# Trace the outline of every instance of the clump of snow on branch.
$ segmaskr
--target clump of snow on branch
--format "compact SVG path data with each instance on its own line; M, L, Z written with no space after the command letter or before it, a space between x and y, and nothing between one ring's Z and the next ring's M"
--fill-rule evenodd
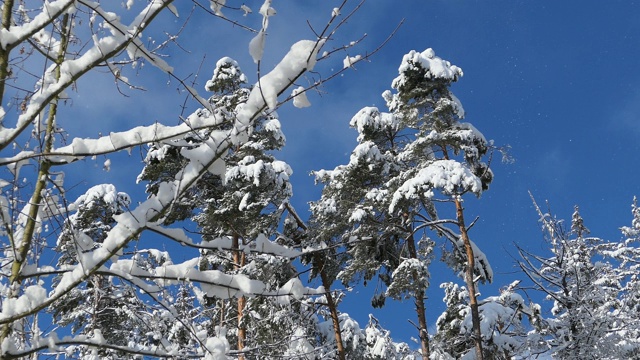
M114 185L110 184L101 184L93 187L88 190L69 206L69 210L74 210L93 206L97 201L101 201L100 206L106 206L111 212L116 212L118 208L130 206L131 200L127 193L117 191Z
M293 45L280 63L270 72L261 78L252 92L248 101L248 105L253 102L261 105L266 104L270 110L275 109L277 104L277 96L296 78L303 72L312 70L315 66L317 53L322 45L323 41L302 40ZM264 96L264 101L261 97Z
M253 181L256 186L260 185L260 180L261 176L265 176L276 180L273 186L282 187L292 173L292 170L288 164L282 161L265 162L261 159L254 163L254 159L250 156L244 158L238 165L227 170L225 178L229 180L239 178Z
M296 328L292 336L290 337L288 347L284 355L287 356L291 356L297 358L300 356L306 356L313 353L315 349L313 345L307 340L305 330L301 328Z
M253 118L263 110L265 106L270 110L274 110L277 106L277 97L297 79L303 72L312 70L316 62L317 53L325 42L322 40L315 41L307 40L303 40L294 44L282 60L272 71L260 78L258 82L252 90L246 103L239 105L238 108L237 121L232 138L232 143L243 143L247 141L249 128Z
M434 50L430 48L422 52L418 52L413 50L404 56L398 70L401 75L392 81L392 87L396 89L405 84L407 79L403 74L410 70L417 70L421 69L425 70L424 78L429 79L436 79L438 78L450 80L456 80L463 75L462 69L452 64L448 61L442 59L436 56Z
M367 132L377 131L385 128L392 129L397 129L399 122L397 117L392 114L380 112L377 107L364 107L355 114L350 121L349 125L357 130L359 134L357 140L362 142Z
M248 14L252 13L252 9L247 6L244 4L242 5L241 6L241 10L245 11L244 12L243 16L247 16Z
M206 350L204 360L226 360L230 358L226 356L230 349L230 345L226 337L226 329L217 325L215 329L216 336L207 338L205 344Z
M210 0L210 9L218 16L224 17L224 14L222 13L222 9L225 5L226 4L226 0Z
M357 55L353 57L348 56L347 55L343 61L343 68L349 68L353 66L353 64L354 64L362 59L362 57L361 55Z
M311 106L311 104L308 99L306 93L305 88L301 86L293 90L291 95L293 98L293 105L297 108L303 108Z
M40 284L32 285L25 288L22 295L17 298L5 298L2 304L2 310L0 313L0 319L6 319L16 315L30 311L40 305L47 296L46 289Z
M266 33L269 23L269 17L274 16L276 13L275 9L271 7L272 0L265 0L259 11L259 13L263 16L262 27L258 34L250 41L249 46L249 51L256 65L262 58L264 51L266 37Z
M215 83L236 82L242 84L247 83L247 79L245 75L241 70L239 64L233 59L229 57L224 57L217 61L213 74L212 78L206 82L205 87L206 91L215 91Z
M351 154L350 161L349 165L356 165L361 162L368 163L370 164L369 167L372 168L374 163L378 160L382 158L382 154L375 143L371 141L367 141L363 143L356 146Z
M30 21L22 25L17 25L10 26L8 30L4 28L0 29L0 45L3 49L7 49L7 46L11 46L16 43L20 42L43 27L53 19L57 17L71 7L75 1L71 0L57 0L59 1L48 2L42 12L37 15Z
M478 195L482 192L482 181L475 175L464 165L454 160L437 160L427 167L422 169L412 178L408 180L394 193L392 202L390 206L390 211L393 212L395 205L403 198L408 199L423 195L428 198L432 198L434 194L432 189L439 189L448 195L459 194L470 191Z

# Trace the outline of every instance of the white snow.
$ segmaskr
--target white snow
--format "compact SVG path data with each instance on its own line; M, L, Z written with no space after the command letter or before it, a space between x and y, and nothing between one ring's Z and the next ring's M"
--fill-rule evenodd
M216 15L224 18L224 14L222 13L222 9L225 5L226 4L226 0L210 0L210 8L214 13Z
M5 49L23 41L40 30L50 23L53 19L57 18L69 8L73 6L74 0L59 0L51 2L45 2L44 5L43 11L37 15L30 21L22 25L16 26L10 26L8 30L4 28L0 29L0 46Z
M224 57L218 60L214 69L213 75L211 79L206 82L205 89L210 89L213 85L216 80L233 80L237 78L241 83L246 83L247 79L245 75L241 70L239 64L233 59L229 57Z
M367 216L367 212L364 209L358 208L354 210L350 216L348 221L351 222L356 223L361 221Z
M254 63L260 62L263 56L264 52L265 43L266 37L266 32L262 30L249 42L249 52L253 59Z
M4 319L9 318L15 315L19 315L22 313L28 312L40 305L46 298L47 292L41 283L36 285L32 285L25 288L23 294L17 298L5 297L3 298L2 307L2 312L0 312L0 319Z
M250 41L249 46L249 52L253 59L256 64L260 62L263 56L266 38L266 32L268 28L269 24L269 18L277 13L271 6L270 7L272 0L265 0L259 11L260 14L263 15L262 28L254 38Z
M445 79L454 81L463 76L463 70L447 61L436 56L434 50L430 48L420 53L414 50L413 50L404 56L398 71L400 75L392 81L392 88L399 89L406 81L404 73L409 70L416 70L420 68L426 70L425 77L431 79Z
M296 329L290 339L289 339L286 352L283 354L286 356L291 356L294 358L298 358L301 356L308 359L314 351L314 346L307 340L306 335L306 331L301 328L296 328Z
M277 96L287 89L294 81L306 71L312 70L315 65L317 54L324 42L323 40L314 41L308 40L303 40L293 44L289 51L275 68L270 72L262 77L252 90L246 103L238 105L237 122L231 139L233 143L243 143L247 141L249 136L250 126L255 117L262 111L265 106L273 111L277 106Z
M225 355L230 349L230 345L224 333L224 332L216 336L207 338L205 343L206 351L204 359L207 360L225 360L230 358Z
M103 27L110 31L112 35L99 38L96 34L91 38L93 44L82 54L75 58L65 60L60 66L61 73L59 79L54 82L42 82L42 87L31 96L25 110L19 117L15 128L6 128L0 129L0 146L4 146L25 130L40 114L44 108L54 98L58 96L80 76L104 61L105 54L111 54L126 48L132 60L138 57L143 57L155 66L166 72L170 73L174 70L162 59L152 55L146 48L139 37L135 36L146 24L153 17L164 8L164 3L160 1L151 1L135 18L129 26L123 25L115 14L105 11L96 3L88 3L91 9L106 20ZM8 31L4 29L0 30L0 45L6 47L22 39L32 35L49 22L52 16L56 16L72 6L73 0L59 0L51 3L46 3L44 11L27 24L13 28Z
M362 59L362 57L361 55L357 55L353 57L351 57L347 55L343 61L343 68L349 68Z
M297 108L303 108L311 106L311 104L308 99L306 93L305 88L301 86L293 90L291 95L293 98L293 105Z
M315 65L317 53L322 44L321 41L302 40L293 45L290 50L279 64L269 73L261 78L259 82L256 84L258 89L254 89L251 94L248 103L255 102L259 104L265 102L269 109L274 110L277 104L277 96L297 78L305 71L311 71ZM259 90L264 94L264 99L256 100L257 97L263 98Z
M356 165L363 161L372 165L374 165L370 163L374 163L382 158L382 155L376 144L372 141L365 141L364 143L358 144L351 154L350 159L349 165L351 166Z
M272 1L273 0L265 0L259 11L260 14L267 18L276 14L276 10L275 9L271 7Z
M115 212L119 206L128 206L131 200L127 194L123 192L118 192L113 184L101 184L92 187L88 190L71 204L69 206L69 210L75 210L84 207L90 206L96 201L102 200L109 209L110 211Z
M392 202L390 206L390 211L393 212L395 205L403 198L409 199L417 197L420 193L428 198L433 197L433 189L439 189L444 193L450 195L459 194L469 191L479 195L482 191L482 183L480 179L472 173L470 169L463 164L453 160L437 160L425 168L421 169L415 176L408 180L394 193Z
M359 134L358 141L362 141L364 138L364 134L367 129L378 130L386 128L393 130L397 128L399 124L398 119L393 114L380 112L377 107L364 107L355 114L350 121L349 125L357 130Z
M219 124L223 121L222 117L218 117L213 115L207 116L200 116L196 112L187 118L182 124L175 126L166 126L158 123L148 126L142 126L133 128L127 131L114 133L95 139L88 139L74 138L69 145L52 150L48 155L49 159L55 162L71 162L88 156L101 155L142 145L149 143L177 138L196 130L208 128ZM18 155L12 158L4 158L0 160L5 161L15 161L28 158L32 153L26 152ZM210 137L218 136L219 141L217 146L223 147L225 144L223 139L227 134L214 133Z
M301 299L304 294L305 296L305 288L301 281L296 278L292 278L284 285L279 290L281 294L290 294L297 299Z

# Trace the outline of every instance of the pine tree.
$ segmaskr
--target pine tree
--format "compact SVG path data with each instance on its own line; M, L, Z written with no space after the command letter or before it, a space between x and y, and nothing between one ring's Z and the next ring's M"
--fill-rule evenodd
M230 274L242 274L264 282L267 291L275 291L298 274L289 259L265 251L262 246L278 235L278 228L286 203L291 196L290 167L285 163L276 159L272 154L284 145L285 139L275 114L265 113L256 122L247 142L231 149L224 159L226 168L224 176L206 175L166 218L167 223L190 218L198 226L204 242L230 241L232 250L201 250L199 270L220 270ZM204 298L209 333L213 334L219 326L227 328L226 335L241 358L267 357L281 354L284 348L277 345L280 340L273 337L275 333L285 336L297 329L288 325L297 322L304 325L305 317L293 309L301 305L281 304L275 299L263 297L247 298L242 297L235 299ZM251 89L245 85L247 81L236 61L227 57L218 61L211 80L207 81L205 88L214 93L209 100L218 115L224 119L219 126L225 128L232 126L236 120L238 106L246 102ZM157 184L166 178L172 178L181 170L185 161L181 152L190 150L207 137L207 132L189 134L183 139L163 144L152 144L146 159L147 165L138 179L150 181L147 188L150 193L157 191ZM210 110L200 109L205 113Z
M469 238L462 205L462 195L470 192L479 195L487 189L493 175L482 159L490 149L490 145L478 130L470 124L461 122L464 112L458 100L448 89L462 74L461 69L438 57L429 49L421 53L413 51L405 55L399 69L399 76L391 82L395 93L388 91L382 94L391 113L384 113L373 107L363 108L351 121L350 125L358 130L358 144L352 153L349 164L336 167L333 171L316 171L316 179L324 184L322 199L312 205L314 223L322 224L319 239L328 244L345 244L349 256L337 277L347 284L361 278L367 283L377 275L387 289L372 300L374 306L383 306L385 298L404 299L412 298L415 304L423 356L429 358L429 340L425 310L425 292L429 284L428 264L433 256L434 243L428 231L447 238L452 246L447 260L453 269L463 273L469 288L473 289L470 295L476 345L481 348L475 286L476 276L483 281L492 279L491 269L484 255ZM440 219L436 210L438 202L449 202L455 205L456 219Z
M90 276L84 284L75 288L48 308L58 326L71 326L72 334L82 334L92 337L104 337L111 345L128 346L133 331L144 331L148 330L145 324L146 309L133 288L127 284L107 276L97 274ZM71 266L81 264L85 255L100 246L106 235L115 223L113 216L125 212L130 202L128 194L116 191L115 186L106 184L94 186L69 207L76 210L65 222L57 242L57 250L60 254L57 265L59 267ZM76 350L80 358L90 358L95 355L95 351L84 346L78 346ZM124 356L116 351L105 349L98 352L101 357L119 357ZM61 277L55 277L54 283L58 282Z
M547 350L540 335L534 331L530 331L531 327L539 324L541 320L540 311L540 306L534 303L526 304L524 298L515 291L520 281L515 281L508 286L501 288L499 296L492 296L479 300L479 311L481 323L484 359L509 359L521 357L527 357L538 354ZM472 322L467 289L463 286L449 282L440 285L446 291L443 300L446 305L446 309L437 320L437 332L434 338L434 350L442 359L473 359L475 355L474 349L475 345L472 336Z

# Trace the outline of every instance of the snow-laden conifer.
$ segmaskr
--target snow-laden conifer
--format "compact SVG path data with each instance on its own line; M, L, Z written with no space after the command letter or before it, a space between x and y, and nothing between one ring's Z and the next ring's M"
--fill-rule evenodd
M132 342L147 341L134 334L145 334L153 329L149 327L149 310L136 294L135 289L123 281L101 274L94 274L79 286L73 289L50 306L48 310L53 316L55 325L63 327L70 326L73 335L85 335L91 337L99 330L104 340L114 345L127 346ZM76 211L65 221L56 246L59 256L56 267L63 268L77 265L82 266L83 255L102 245L104 239L115 223L113 216L125 212L130 203L129 195L117 191L113 185L103 184L93 187L68 206ZM73 348L72 353L84 359L95 355L93 349L80 345ZM97 354L103 357L122 356L122 353L108 349L100 349ZM59 281L59 277L54 277L54 284Z
M346 261L336 276L347 284L363 278L365 284L377 276L388 289L374 296L373 306L382 306L386 298L414 298L423 355L429 357L429 339L425 310L425 292L429 284L428 266L433 256L434 236L441 236L448 240L447 261L454 270L461 273L474 288L476 280L491 281L493 275L486 257L468 237L462 206L462 196L469 192L478 196L487 189L493 175L484 159L492 146L472 124L462 122L464 111L458 99L449 91L449 86L463 75L460 68L436 56L432 48L421 52L412 51L404 56L399 69L399 75L392 82L393 91L383 93L389 112L384 112L374 107L363 108L352 118L350 125L358 131L358 144L352 153L348 164L315 172L317 181L324 184L322 199L312 204L313 216L312 223L316 224L318 239L327 244L343 244L347 250ZM455 204L456 215L455 219L441 219L436 210L447 203Z
M550 256L535 255L520 249L523 259L520 263L520 267L533 283L536 289L542 292L553 305L551 309L551 317L543 319L535 328L545 341L551 355L565 359L614 359L625 358L636 345L638 340L628 336L633 329L625 312L623 304L625 298L621 274L614 264L605 257L615 245L599 238L590 236L577 207L573 213L571 226L568 230L562 221L544 211L534 202L540 218L540 222L551 252Z
M225 238L229 240L232 249L216 250L202 250L198 266L201 271L218 270L231 274L241 274L264 283L266 291L276 291L297 275L290 259L271 253L259 247L256 241L268 237L275 239L284 208L291 195L291 186L288 180L293 171L286 163L276 159L273 153L285 145L285 138L275 114L265 113L257 118L247 141L231 148L224 158L225 169L223 174L205 174L168 217L167 221L190 219L196 223L205 243ZM203 314L212 329L214 324L226 327L226 335L232 349L248 356L268 357L280 355L287 348L275 345L287 336L314 336L304 332L311 325L305 324L311 311L301 303L280 303L278 299L265 297L228 299L205 295ZM213 93L209 100L217 115L225 118L219 129L232 128L241 106L247 102L251 89L237 62L226 56L218 61L212 77L204 87ZM148 191L152 193L157 190L156 185L165 178L172 178L179 172L187 161L182 154L200 145L209 135L207 131L191 133L181 139L151 145L140 180L150 180ZM304 337L297 340L300 345L308 340ZM208 113L207 108L199 112Z

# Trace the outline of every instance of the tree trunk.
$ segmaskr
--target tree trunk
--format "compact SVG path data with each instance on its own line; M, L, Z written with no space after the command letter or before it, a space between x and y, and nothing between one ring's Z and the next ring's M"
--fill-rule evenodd
M483 354L482 339L480 325L479 308L476 293L477 295L476 285L474 281L475 258L466 227L464 217L464 209L461 200L456 196L454 200L456 207L457 220L464 246L468 264L465 275L465 279L469 294L472 322L473 338L475 346L477 360L483 360Z
M414 294L414 302L416 307L415 309L417 314L418 320L419 335L423 359L428 360L430 356L429 336L426 318L426 311L424 301L424 288ZM418 259L418 255L416 249L414 236L412 234L407 240L407 244L410 257L414 259ZM417 276L414 276L414 281L418 281Z
M239 353L238 360L244 360L244 355L240 352L243 350L246 338L246 329L242 321L244 313L244 309L246 304L246 298L243 296L238 299L237 310L237 345ZM240 238L238 234L234 234L232 238L233 258L234 266L236 270L242 268L245 264L246 258L244 253L239 248L239 244Z
M21 288L22 272L32 246L38 215L42 206L43 194L47 184L51 163L44 158L39 164L38 176L30 202L27 221L24 227L22 238L19 244L14 243L17 239L10 235L11 245L14 251L14 256L9 279L11 298L18 298ZM49 153L53 147L55 122L57 113L58 97L55 97L49 105L49 109L44 136L43 153ZM58 65L63 63L69 41L67 33L69 29L69 15L65 14L62 19L60 46L56 61ZM5 61L8 59L8 53L0 52L0 81L2 81L0 88L4 89L4 82L8 75ZM2 18L2 24L3 28L9 28L8 23L10 19L13 1L6 1L3 7ZM11 323L5 323L0 331L0 344L8 337L11 331ZM60 80L61 74L60 66L55 68L54 77ZM0 92L0 102L4 95Z
M324 262L321 255L319 253L315 253L313 257L313 265L319 273L321 278L322 284L326 292L327 304L333 324L334 332L337 348L339 360L345 360L346 358L344 347L341 334L340 325L337 309L337 307L331 293L330 289L332 283L327 274L324 268ZM307 231L308 229L307 225L302 220L291 206L287 202L285 206L290 214L295 218L297 224L302 230Z
M331 285L331 281L324 270L324 262L319 254L315 254L314 257L314 262L318 267L321 278L322 284L325 289L326 293L327 305L329 309L332 320L338 355L339 360L345 360L346 358L345 351L342 339L339 319L336 305L331 293L330 289Z
M9 57L10 49L5 49L0 46L0 105L2 105L4 95L5 83L9 75ZM11 25L11 17L13 9L14 4L14 0L5 0L2 9L2 25L1 23L2 28L8 30Z

